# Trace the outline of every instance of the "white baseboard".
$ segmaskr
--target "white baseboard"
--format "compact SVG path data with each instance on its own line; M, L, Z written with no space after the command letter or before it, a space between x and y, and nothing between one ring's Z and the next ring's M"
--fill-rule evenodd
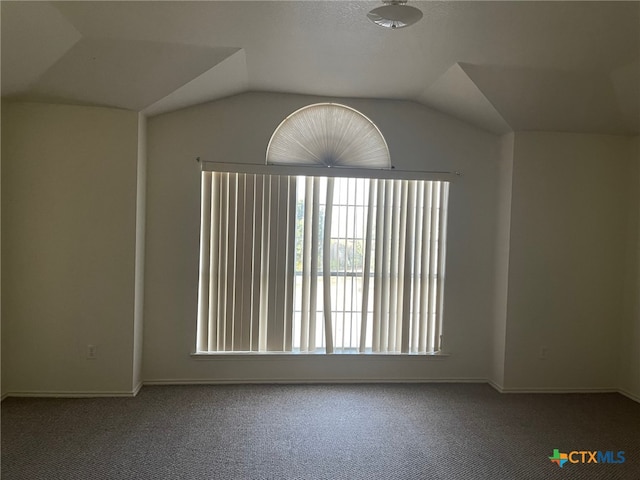
M146 386L157 385L217 385L240 384L356 384L411 383L415 384L430 383L476 383L481 384L486 383L486 379L482 378L445 378L433 379L399 378L377 378L373 379L351 378L321 378L309 379L271 378L250 379L244 378L218 379L160 379L146 380L142 383Z
M540 394L562 394L585 393L618 393L629 398L630 399L640 403L640 396L634 394L625 390L616 388L545 388L540 387L536 388L519 387L513 388L506 388L490 380L486 382L499 392L507 394L529 393Z
M300 384L304 385L321 384L390 384L409 383L413 384L444 383L487 384L498 392L506 394L561 394L584 393L618 393L640 404L640 396L625 390L613 388L545 388L541 387L531 388L523 387L505 388L493 381L482 378L454 378L420 379L413 378L343 379L330 378L309 380L274 378L264 379L231 378L233 379L161 379L149 380L141 382L131 391L25 391L9 392L2 395L0 402L10 397L61 398L93 398L112 397L131 398L137 396L143 386L180 385L226 385L249 384Z
M133 397L137 396L140 391L141 390L143 386L143 382L141 380L136 387L134 389L132 393L132 394Z
M503 393L504 388L503 387L503 386L492 380L487 380L486 383L487 383L493 388L500 393Z
M502 393L529 393L552 394L584 393L619 393L618 389L610 387L594 388L574 388L552 387L504 387L499 391Z
M621 388L618 392L623 395L630 399L640 403L640 396L638 395L636 395L626 390L622 389Z
M114 397L134 397L137 393L137 391L132 391L24 391L8 392L3 398L11 397L56 398L91 398Z

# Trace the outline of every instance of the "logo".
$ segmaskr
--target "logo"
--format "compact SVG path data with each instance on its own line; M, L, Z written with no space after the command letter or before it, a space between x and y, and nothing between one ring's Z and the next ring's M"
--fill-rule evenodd
M591 463L598 464L619 464L625 462L625 451L620 451L616 452L612 451L572 451L568 453L559 452L559 449L554 449L552 456L548 457L551 462L557 465L561 468L567 463L576 464L580 463L585 464Z
M553 456L549 457L552 463L556 463L558 466L562 468L564 464L568 461L568 455L565 453L560 453L558 449L554 449L553 454Z

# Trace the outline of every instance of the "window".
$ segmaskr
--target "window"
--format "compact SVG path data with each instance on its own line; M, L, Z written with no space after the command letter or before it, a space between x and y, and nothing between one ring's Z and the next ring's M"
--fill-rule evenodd
M448 188L446 182L357 178L330 178L308 177L297 179L294 304L293 347L303 352L310 351L377 353L431 353L438 350L441 321L444 265L444 226Z
M440 350L445 258L448 182L392 171L317 167L214 165L202 173L200 272L198 302L197 352L432 353ZM325 107L323 111L300 109L307 118L299 125L318 125L309 119L309 114L321 115L325 127L337 119L348 120L358 133L374 132L361 148L343 132L349 128L337 124L320 134L325 138L323 150L299 147L312 160L307 163L338 166L361 151L364 158L378 152L378 162L388 162L388 149L376 127L365 116L346 107L346 112ZM286 142L296 138L290 130L292 115L277 129L269 145L285 149ZM346 148L326 148L339 142ZM305 136L306 145L319 145Z

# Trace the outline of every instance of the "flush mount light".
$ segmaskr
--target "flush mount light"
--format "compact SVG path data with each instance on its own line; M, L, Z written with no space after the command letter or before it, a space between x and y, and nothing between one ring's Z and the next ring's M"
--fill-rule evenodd
M367 15L369 19L377 25L387 28L395 29L407 27L419 21L423 15L419 9L406 5L407 0L383 0L384 5L371 10Z

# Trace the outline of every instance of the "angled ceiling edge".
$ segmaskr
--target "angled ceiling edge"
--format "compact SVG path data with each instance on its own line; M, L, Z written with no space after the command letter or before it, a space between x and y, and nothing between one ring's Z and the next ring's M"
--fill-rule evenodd
M26 93L31 99L54 98L69 102L105 106L139 111L147 107L219 63L238 49L227 47L209 47L172 43L84 37L70 49L31 86Z
M460 119L478 127L496 134L504 134L513 131L513 129L471 78L464 69L464 64L456 63L440 76L437 80L424 90L418 98L420 103L444 113Z
M3 95L21 95L43 75L82 39L82 35L67 18L52 5L44 2L0 2L2 47L1 52L3 66L11 65L11 68L2 68L1 82Z
M152 116L218 99L247 91L248 85L248 77L245 50L239 49L213 67L144 109L143 113L148 116Z

